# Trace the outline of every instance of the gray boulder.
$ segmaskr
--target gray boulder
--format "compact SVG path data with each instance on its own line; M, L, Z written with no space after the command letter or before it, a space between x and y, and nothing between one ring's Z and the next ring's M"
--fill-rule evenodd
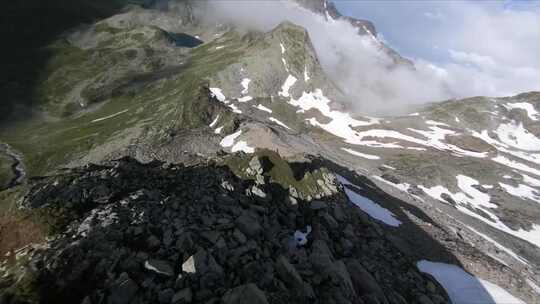
M256 216L248 213L244 213L244 214L237 218L235 222L239 230L243 233L248 236L253 237L259 234L262 230L262 228Z
M190 288L185 288L174 294L173 298L172 296L171 304L176 304L191 303L193 298L192 292Z
M137 284L129 277L127 273L122 273L110 289L110 294L107 300L107 304L126 304L130 302L133 298L137 292L139 288Z
M316 211L320 210L325 209L327 208L327 204L325 202L317 200L315 200L311 202L310 207L311 209Z
M377 299L381 303L388 303L383 291L375 279L357 260L353 259L346 260L346 266L351 276L352 281L355 289L358 294L364 296L369 295Z
M285 282L289 287L297 292L299 296L310 298L314 298L315 296L312 287L305 283L293 265L292 266L284 256L280 256L276 262L276 270L281 280Z
M167 262L162 260L150 259L152 260L147 260L144 264L145 269L164 276L170 277L174 275L174 270L171 265Z
M259 289L255 284L251 283L239 286L225 293L225 294L222 298L222 303L225 304L268 304L268 301L264 292Z

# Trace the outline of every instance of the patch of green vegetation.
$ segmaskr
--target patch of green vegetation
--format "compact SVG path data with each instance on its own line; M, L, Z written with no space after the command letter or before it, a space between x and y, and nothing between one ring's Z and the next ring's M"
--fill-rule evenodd
M61 39L50 44L42 51L50 56L47 63L40 73L39 85L36 90L34 96L44 110L50 115L57 117L63 117L71 115L80 110L79 103L91 103L102 100L101 95L109 93L113 88L122 84L121 80L133 73L129 67L131 61L135 59L138 53L135 49L151 50L144 53L148 58L149 64L141 65L142 71L154 71L162 67L156 59L151 45L160 40L168 39L166 32L158 28L148 27L133 30L113 29L104 22L95 27L97 31L106 31L113 35L99 42L98 47L90 49L81 49L71 44L67 40Z
M0 190L6 188L11 182L15 176L14 176L12 168L13 161L12 158L6 155L2 154L0 154Z
M119 33L122 32L122 29L119 29L111 26L104 22L97 24L94 29L97 33L108 33L114 35Z
M292 69L299 72L303 72L306 64L308 54L306 50L310 43L309 37L305 29L294 24L287 22L282 24L274 30L274 33L279 34L281 42L285 45L287 50L286 54L286 59L289 66Z
M285 124L296 131L301 132L306 131L308 127L302 119L299 119L297 112L298 108L295 107L285 102L276 102L266 105L274 112L271 114L277 117Z
M320 141L324 141L329 142L338 140L341 144L342 140L342 139L327 131L319 127L312 126L310 125L306 125L306 128L308 128L310 134L316 138Z
M134 81L138 83L136 91L131 90L119 91L106 98L96 110L74 117L65 117L56 121L33 121L0 130L0 138L22 153L29 176L43 175L77 157L84 156L92 149L114 140L119 136L123 138L129 136L133 128L154 134L148 140L159 139L159 134L172 133L187 129L206 127L216 115L213 111L217 111L222 114L220 121L225 122L232 129L233 115L209 104L207 96L200 88L207 86L207 78L238 60L243 54L244 45L233 36L229 36L229 47L219 52L215 52L215 45L207 44L193 49L190 57L184 67L161 74L149 73L132 76L124 82ZM85 64L76 63L87 56L86 51L63 45L60 49L65 53L65 57L54 59L50 64L51 71L70 70L76 67L89 70L79 73L106 73L112 67L105 64L89 67ZM66 99L59 99L61 104Z
M57 41L46 49L47 52L51 53L51 57L47 64L40 74L40 84L37 88L35 94L35 99L41 104L43 109L54 116L61 116L66 114L64 107L65 103L74 102L71 100L67 100L67 95L74 89L76 85L82 81L92 79L104 65L97 63L91 63L89 59L91 55L90 51L80 49L71 45L65 41Z
M26 185L11 188L0 192L0 260L8 260L8 264L18 262L15 258L14 252L32 243L41 243L45 241L46 232L47 228L39 214L33 211L19 208L18 203L22 198L26 192Z
M321 192L320 186L317 183L318 180L324 180L323 174L331 174L326 168L318 168L310 171L306 171L303 177L298 180L295 175L288 161L284 159L276 152L265 149L257 149L255 153L252 155L247 156L239 154L233 154L224 159L224 164L232 170L238 177L245 179L254 178L246 173L246 170L249 166L249 162L255 155L261 159L267 158L272 165L270 170L263 175L270 177L270 181L281 185L284 189L295 188L301 197L313 197Z
M24 127L18 128L9 134L2 134L3 139L24 155L24 162L30 176L45 174L57 165L62 164L78 153L87 151L104 142L118 131L128 128L132 125L121 117L117 117L97 122L92 122L93 119L98 119L101 115L105 116L122 111L131 106L131 101L126 97L120 97L108 103L94 113L82 117L71 119L65 119L57 122L45 123L32 123Z
M442 166L432 159L429 158L430 156L426 154L400 153L391 159L389 163L392 167L395 167L400 174L406 176L429 182L428 184L436 183L443 174L440 170L444 170Z
M465 121L469 123L478 125L483 126L489 125L489 117L486 115L482 113L475 108L471 107L468 107L462 112L462 116Z
M454 121L454 117L457 117L470 124L477 125L488 124L489 116L481 112L490 111L493 106L491 101L482 97L475 97L462 100L454 100L433 104L426 109L431 112L430 114L431 118L443 122L449 122Z
M2 296L8 299L12 299L12 303L35 304L40 303L40 296L39 291L40 289L37 277L27 265L27 261L24 260L13 263L4 273L4 277L0 279L0 284L10 286L2 290Z
M0 216L4 215L17 209L16 202L22 197L26 190L25 186L20 185L15 187L1 191L0 192Z

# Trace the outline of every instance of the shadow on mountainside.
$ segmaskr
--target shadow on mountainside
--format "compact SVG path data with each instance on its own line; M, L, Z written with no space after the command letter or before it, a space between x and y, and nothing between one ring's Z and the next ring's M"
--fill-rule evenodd
M292 168L300 168L301 173L296 174L301 175L313 170L324 167L342 176L357 187L349 187L351 190L369 199L392 212L395 216L403 224L398 227L394 228L379 221L381 227L392 231L390 238L393 239L397 235L401 237L394 239L396 245L409 256L414 257L418 260L425 259L432 259L436 258L438 261L457 265L461 266L460 262L445 247L438 244L434 246L432 238L414 222L410 220L409 216L404 211L408 212L428 225L432 225L440 229L441 227L419 208L396 198L385 192L367 178L358 174L351 170L326 159L318 158L312 158L309 166L302 163L291 163Z
M47 218L52 230L61 234L48 247L29 251L26 256L30 262L27 275L19 279L17 284L5 278L0 283L0 303L24 303L29 297L45 303L245 303L449 303L444 290L428 276L419 272L416 266L417 259L436 256L439 261L460 265L458 259L396 208L391 209L404 224L396 229L387 229L348 201L342 190L310 202L292 198L288 189L270 179L265 170L273 166L266 159L256 178L239 178L226 166L213 162L193 166L173 165L156 162L141 164L129 157L102 165L89 165L53 176L30 179L30 190L23 203L30 211ZM313 159L313 167L303 166L306 173L323 165L360 186L368 186L360 177L329 162ZM375 187L363 194L370 197L379 190ZM410 234L406 238L398 232L405 228ZM400 241L412 247L424 242L420 247L405 248ZM399 202L389 201L386 207Z
M35 89L40 80L40 76L51 54L43 47L56 39L65 31L81 24L90 22L113 15L121 9L129 1L125 0L72 0L68 1L60 0L20 0L16 1L5 1L0 12L0 34L2 38L2 47L0 59L0 65L2 69L0 76L0 92L2 99L0 106L0 125L7 122L29 117L32 113L36 102Z
M358 174L354 171L326 159L318 157L310 157L310 163L301 162L289 164L297 176L301 176L318 168L327 168L331 171L342 176L354 185L347 188L372 201L391 212L402 223L396 228L377 220L370 219L378 223L385 232L385 238L413 261L419 261L424 260L449 264L440 268L451 268L450 264L465 269L458 258L448 249L420 226L432 226L446 233L446 229L434 221L423 211L419 208L403 201L388 194L366 177ZM458 288L453 290L453 296L462 299L469 297L473 300L483 303L495 303L495 300L485 288L483 283L474 276L468 278L454 273L453 279L450 273L456 269L446 272L447 283L450 279L451 285L460 286L453 281L468 281L470 290L462 290ZM366 213L360 212L363 216L370 217ZM484 254L475 251L475 256ZM411 216L417 218L415 221L411 220ZM469 244L460 244L470 247ZM455 241L463 243L460 239ZM470 250L478 251L471 247ZM445 271L437 269L441 272Z

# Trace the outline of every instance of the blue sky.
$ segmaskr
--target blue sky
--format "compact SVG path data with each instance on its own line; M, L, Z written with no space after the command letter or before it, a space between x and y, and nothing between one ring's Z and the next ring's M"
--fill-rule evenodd
M467 52L479 49L473 45L487 43L492 47L497 48L497 37L492 37L488 42L482 35L482 30L491 30L481 28L482 24L478 24L476 41L464 41L458 36L467 30L464 26L476 18L484 20L486 28L492 24L500 24L499 19L506 19L505 27L512 26L516 34L524 29L523 27L531 26L530 21L526 20L520 23L520 18L525 14L530 19L533 13L540 19L540 1L515 0L511 1L399 1L386 0L382 1L363 0L359 1L349 0L333 0L337 7L343 14L372 21L384 40L406 57L426 59L438 63L452 61L449 49ZM519 41L519 43L535 43L532 41ZM516 39L510 39L507 43L515 43ZM527 37L532 39L538 31ZM531 47L536 49L537 44Z

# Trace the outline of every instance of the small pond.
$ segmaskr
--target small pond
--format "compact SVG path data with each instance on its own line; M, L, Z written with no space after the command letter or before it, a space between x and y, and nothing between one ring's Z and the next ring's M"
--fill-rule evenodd
M173 40L174 41L176 46L179 47L185 47L192 48L197 46L203 43L204 42L200 40L195 37L192 36L184 33L169 33L169 35Z

